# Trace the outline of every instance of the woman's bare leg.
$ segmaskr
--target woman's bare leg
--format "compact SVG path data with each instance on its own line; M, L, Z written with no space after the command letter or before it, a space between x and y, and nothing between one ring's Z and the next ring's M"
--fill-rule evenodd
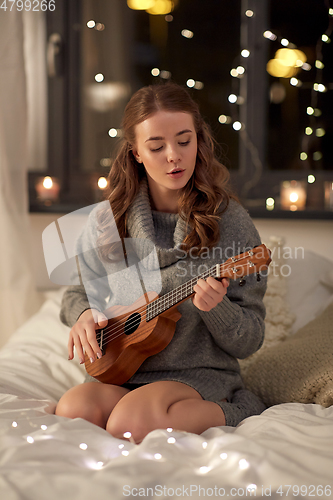
M115 437L122 438L125 432L130 432L135 442L140 442L152 430L161 428L165 429L169 427L199 434L203 432L210 427L225 425L225 416L220 406L213 402L203 400L196 390L185 384L173 381L161 381L145 385L125 395L114 408L107 422L106 430Z
M88 382L76 386L67 391L61 398L58 403L55 412L56 415L63 416L70 418L82 418L91 422L105 429L109 417L113 409L123 396L129 392L128 389L114 385L92 382Z

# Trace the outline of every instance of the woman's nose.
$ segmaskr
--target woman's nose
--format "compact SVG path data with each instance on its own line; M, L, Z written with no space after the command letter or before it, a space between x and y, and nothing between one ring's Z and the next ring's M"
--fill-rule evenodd
M176 147L170 146L169 147L167 151L167 156L168 162L171 162L176 163L180 160L180 156L178 152Z

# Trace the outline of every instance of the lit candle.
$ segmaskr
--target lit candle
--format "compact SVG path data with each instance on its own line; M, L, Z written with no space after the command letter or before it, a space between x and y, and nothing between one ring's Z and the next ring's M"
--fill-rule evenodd
M58 182L55 178L51 178L50 176L46 176L38 181L35 186L37 194L37 198L42 201L56 201L59 196L60 186Z
M333 182L331 181L327 181L324 183L325 189L325 207L331 210L333 210Z
M299 210L304 210L306 201L306 183L303 181L296 181L285 181L282 183L280 192L281 198L281 208L284 210L296 211Z

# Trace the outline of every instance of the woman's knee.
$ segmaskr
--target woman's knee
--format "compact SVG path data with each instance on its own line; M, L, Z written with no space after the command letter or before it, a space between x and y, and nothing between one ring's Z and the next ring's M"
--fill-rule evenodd
M81 418L91 422L101 427L105 426L105 421L103 421L103 412L94 399L93 391L89 390L88 384L85 384L76 386L65 393L58 402L55 412L56 415L71 418Z

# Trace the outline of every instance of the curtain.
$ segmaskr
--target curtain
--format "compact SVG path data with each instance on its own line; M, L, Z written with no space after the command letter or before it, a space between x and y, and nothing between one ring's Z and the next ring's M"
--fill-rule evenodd
M24 25L22 12L13 11L0 13L0 242L0 347L6 342L15 329L37 311L42 302L42 295L37 292L33 273L30 229L29 224L27 184L28 131L27 122L27 91L24 52Z

